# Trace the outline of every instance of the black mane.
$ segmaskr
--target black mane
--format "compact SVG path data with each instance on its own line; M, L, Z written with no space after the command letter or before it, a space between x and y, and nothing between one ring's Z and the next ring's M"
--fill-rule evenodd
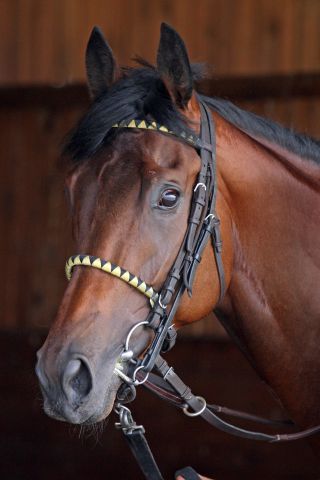
M100 150L110 138L118 134L118 130L112 130L112 126L122 120L137 119L157 122L173 130L188 130L185 119L174 105L168 92L156 69L142 60L137 59L142 67L124 70L124 76L94 102L88 111L71 133L65 146L63 153L71 157L75 163L92 156ZM256 136L265 138L304 158L312 160L320 164L320 142L306 135L296 133L292 130L282 126L275 122L239 108L227 100L206 97L201 95L202 99L214 110L228 121L245 132L251 133ZM192 65L194 80L198 80L202 73L201 65Z
M289 151L298 155L302 158L308 159L320 164L320 141L315 139L310 136L304 134L298 133L293 130L283 126L274 121L244 110L226 100L202 96L202 99L220 115L235 126L244 131L255 136L264 138L275 143Z
M123 120L136 119L156 122L173 130L183 130L188 133L185 119L175 106L157 70L139 59L144 66L137 68L124 70L124 77L117 82L94 102L89 110L71 133L62 153L69 154L76 163L93 155L98 152L112 135L116 135L118 131L110 132L113 125ZM199 66L194 66L193 71L195 80L200 72Z

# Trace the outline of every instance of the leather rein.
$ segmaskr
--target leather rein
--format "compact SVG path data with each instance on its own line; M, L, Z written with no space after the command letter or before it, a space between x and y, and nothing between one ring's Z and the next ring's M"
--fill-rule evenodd
M188 224L185 236L175 261L159 293L155 292L152 286L116 264L90 255L78 255L70 257L66 264L66 275L70 281L73 266L82 265L97 268L122 280L138 290L150 300L151 310L146 320L133 326L127 336L123 352L117 363L114 371L123 381L118 391L115 409L120 421L115 425L122 430L139 465L147 480L164 480L146 440L143 426L135 424L130 411L124 404L133 401L136 395L136 386L141 384L154 393L180 409L189 417L200 416L215 427L225 432L241 437L256 440L272 442L282 442L300 439L320 432L320 425L297 433L285 434L268 434L244 429L227 422L218 416L219 413L261 423L275 425L292 425L291 421L273 421L216 405L208 405L205 399L192 393L190 389L180 378L161 356L160 352L166 352L174 346L177 334L174 327L173 320L182 296L186 291L191 295L194 278L205 247L211 237L220 288L219 302L225 294L225 278L221 254L222 248L220 229L220 221L215 212L217 189L215 131L210 109L200 97L201 127L200 136L183 131L173 131L157 123L133 119L116 124L112 128L137 128L155 131L168 135L172 135L196 149L201 158L201 166L193 193ZM135 358L129 343L133 334L140 327L152 329L154 333L153 340L141 358Z

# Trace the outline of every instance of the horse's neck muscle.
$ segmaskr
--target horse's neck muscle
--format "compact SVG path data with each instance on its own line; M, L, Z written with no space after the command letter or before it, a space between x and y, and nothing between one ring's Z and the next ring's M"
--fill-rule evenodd
M316 191L320 193L320 162L316 163L315 161L304 158L286 149L285 148L262 137L256 137L251 134L247 134L259 144L276 157L286 169L301 182L304 182ZM320 158L320 151L319 153L319 160Z
M297 165L281 151L282 161L278 161L280 152L273 151L269 146L263 146L223 121L217 123L217 150L219 173L222 179L220 192L228 203L232 215L234 260L232 276L227 296L221 308L227 328L238 341L259 372L273 388L295 419L303 424L320 422L319 400L320 394L319 376L320 372L320 358L318 344L320 333L320 256L319 241L320 195L311 174L312 169L319 172L319 166L309 163L299 176ZM287 168L291 161L295 168ZM302 407L308 404L309 410Z

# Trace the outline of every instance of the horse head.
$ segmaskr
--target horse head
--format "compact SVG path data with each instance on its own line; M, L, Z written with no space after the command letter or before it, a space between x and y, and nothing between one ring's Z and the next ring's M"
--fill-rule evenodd
M86 51L86 63L89 89L93 102L90 109L71 134L66 149L69 165L66 183L72 212L73 232L79 253L95 255L99 268L86 268L93 258L85 255L71 258L68 269L73 268L72 276L46 341L38 353L37 372L43 393L45 411L54 418L75 423L92 423L104 419L111 411L121 380L115 372L121 358L128 333L132 331L130 346L136 359L145 350L152 338L152 330L143 327L131 329L147 319L151 303L137 289L141 283L152 286L154 292L160 291L177 256L186 233L192 198L201 163L199 153L184 139L196 138L200 130L200 112L198 100L193 87L195 71L190 65L185 45L176 32L167 25L162 25L156 68L144 63L137 68L129 69L119 68L110 48L98 28L93 29ZM211 245L203 253L207 257L206 268L201 266L193 287L194 298L184 295L175 318L176 327L201 318L212 310L219 297L219 285ZM124 282L102 271L107 262L108 273L115 269ZM206 282L205 292L201 285Z

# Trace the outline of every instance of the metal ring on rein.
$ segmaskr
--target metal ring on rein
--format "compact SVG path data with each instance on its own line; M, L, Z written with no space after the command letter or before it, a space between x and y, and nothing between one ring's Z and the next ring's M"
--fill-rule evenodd
M143 370L144 367L142 366L138 366L134 371L132 377L133 382L135 386L141 385L147 381L150 372L147 372L146 376L141 380L140 381L136 379L136 375L139 370Z
M189 412L188 410L188 406L184 407L183 407L182 411L183 409L184 414L190 417L195 417L200 415L203 413L207 406L206 400L202 397L200 396L195 397L204 404L203 405L198 412Z
M146 321L142 321L134 325L130 330L127 336L125 344L125 349L123 353L126 353L128 350L129 352L129 342L134 331L140 326L144 325L148 325L149 323L149 322L145 320Z
M145 325L149 325L149 321L141 321L133 326L130 330L127 336L125 343L124 350L121 355L121 359L135 363L137 362L133 358L133 352L129 348L129 343L132 335L135 330L139 327ZM123 380L127 383L136 386L143 384L148 379L149 373L140 381L136 379L137 372L144 367L140 366L135 369L131 378L122 372L117 368L115 368L115 373Z

